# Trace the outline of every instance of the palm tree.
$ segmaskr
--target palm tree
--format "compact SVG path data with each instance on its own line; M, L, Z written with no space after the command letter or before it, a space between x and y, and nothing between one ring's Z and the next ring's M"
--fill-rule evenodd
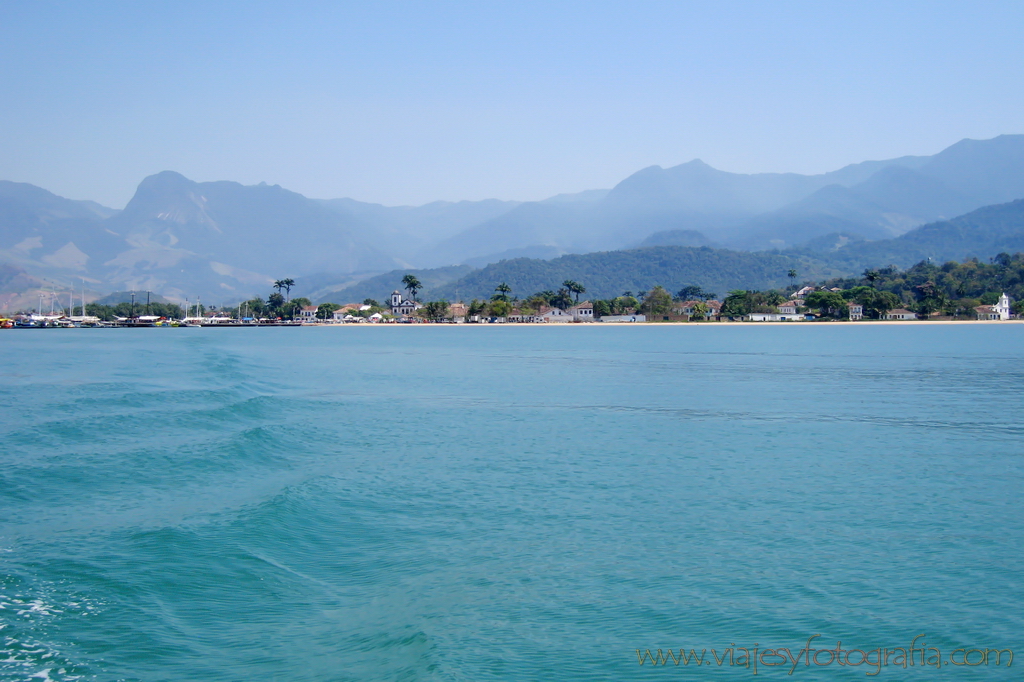
M864 275L865 279L874 287L877 280L881 278L880 273L876 270L865 270Z
M286 295L290 297L290 290L295 284L294 279L288 278L274 281L273 288L277 289L278 294L282 289L286 289Z
M512 291L511 287L504 282L502 282L494 290L499 293L496 297L503 301L508 301L508 294Z
M791 283L795 283L795 279L797 278L798 274L796 270L794 269L789 269L787 274L791 281Z
M587 290L584 286L573 280L566 280L561 284L567 291L575 295L575 300L578 304L580 294L585 292Z
M406 290L408 290L412 299L415 300L417 292L422 289L422 285L415 275L411 274L408 274L403 277L402 282Z
M572 299L569 290L564 287L559 289L555 296L553 298L551 302L552 305L563 310L567 310L572 304Z

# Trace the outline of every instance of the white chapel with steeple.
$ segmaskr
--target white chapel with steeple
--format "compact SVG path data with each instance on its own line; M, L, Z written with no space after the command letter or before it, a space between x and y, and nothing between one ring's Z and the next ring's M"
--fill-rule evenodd
M408 299L404 299L400 291L396 290L392 294L390 304L392 315L397 317L410 315L416 310L423 306L419 303Z

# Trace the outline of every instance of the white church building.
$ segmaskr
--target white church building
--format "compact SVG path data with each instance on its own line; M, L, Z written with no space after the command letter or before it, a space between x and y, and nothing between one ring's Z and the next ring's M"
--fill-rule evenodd
M989 305L977 306L975 309L979 320L1010 320L1011 306L1009 297L1004 292L995 305Z
M402 316L407 316L412 314L417 310L423 307L420 303L408 299L404 299L401 293L396 289L392 294L390 304L392 315L397 317Z

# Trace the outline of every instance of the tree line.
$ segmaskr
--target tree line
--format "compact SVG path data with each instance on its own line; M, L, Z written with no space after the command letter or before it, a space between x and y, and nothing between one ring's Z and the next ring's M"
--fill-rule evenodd
M974 307L994 304L1003 291L1016 301L1013 311L1024 314L1024 253L1001 253L986 262L976 259L935 263L927 259L905 270L892 266L865 270L860 276L828 279L822 282L804 281L801 285L815 288L804 297L801 312L813 312L824 318L842 319L848 316L848 302L863 305L865 317L879 319L889 310L902 307L925 316L939 314L954 317L974 317ZM691 317L702 318L712 313L708 303L718 295L697 285L686 285L673 294L659 284L647 290L625 290L615 297L591 300L595 317L625 314L667 315L679 309L680 302L690 302ZM588 289L582 282L566 278L558 288L536 291L520 298L507 281L499 282L488 299L473 298L466 308L469 316L506 317L515 311L527 317L548 308L567 310L578 303ZM224 314L240 318L295 319L302 308L313 305L307 297L289 298L296 280L288 278L274 281L273 291L266 299L255 297L236 306L220 308ZM798 271L789 267L784 274L791 283L791 289L730 290L721 303L721 316L738 318L753 313L774 313L798 285ZM137 302L133 309L129 302L113 305L87 304L85 313L105 320L147 314L170 318L184 318L182 306L172 303L150 303L149 308ZM416 313L429 320L443 320L449 316L450 305L446 298L427 302ZM363 301L364 310L350 310L353 316L368 317L376 313L391 314L390 306L369 298ZM400 281L414 302L423 286L416 276L408 273ZM316 318L328 320L342 305L326 302L317 306ZM201 312L216 311L216 307L200 307Z
M905 270L893 266L865 270L860 277L833 278L822 282L806 281L799 286L797 270L790 268L784 273L791 283L791 289L730 290L721 303L720 317L739 318L755 313L778 313L778 306L791 299L797 286L813 288L798 307L798 312L811 312L822 318L843 319L849 317L849 303L861 304L865 318L880 319L891 309L905 308L925 316L940 314L952 317L975 317L974 307L994 304L1003 292L1015 299L1014 312L1024 313L1024 254L1001 253L986 263L974 258L963 262L950 261L942 264L923 261ZM680 310L680 303L687 301L691 319L708 317L714 309L707 303L717 296L697 285L688 285L673 294L660 285L645 291L624 291L619 296L591 301L595 317L623 314L669 315ZM473 299L468 306L468 315L505 317L515 311L525 316L535 314L545 307L567 309L576 304L588 288L575 280L565 280L557 290L543 290L519 299L505 281L499 282L489 300ZM448 309L447 300L428 302L423 315L429 319L442 319Z
M904 271L894 266L865 270L860 277L831 279L825 283L824 287L848 290L860 290L860 295L870 301L871 296L862 291L865 287L876 292L876 298L888 294L884 300L894 307L903 307L925 316L936 314L952 317L975 317L974 308L980 305L993 305L1003 292L1015 300L1014 313L1024 313L1024 253L1001 253L985 262L973 257L962 262L948 261L940 264L929 260L922 261Z

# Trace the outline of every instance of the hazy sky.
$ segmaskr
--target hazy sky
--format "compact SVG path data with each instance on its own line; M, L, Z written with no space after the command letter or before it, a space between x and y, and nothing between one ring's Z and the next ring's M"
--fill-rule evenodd
M268 181L316 198L347 197L390 204L481 198L530 199L612 185L648 165L672 166L698 157L723 170L821 172L866 159L937 152L958 140L1024 132L1024 2L1002 2L556 2L222 2L61 2L5 0L0 12L0 179L30 182L65 196L123 207L142 177L169 168L196 180Z

